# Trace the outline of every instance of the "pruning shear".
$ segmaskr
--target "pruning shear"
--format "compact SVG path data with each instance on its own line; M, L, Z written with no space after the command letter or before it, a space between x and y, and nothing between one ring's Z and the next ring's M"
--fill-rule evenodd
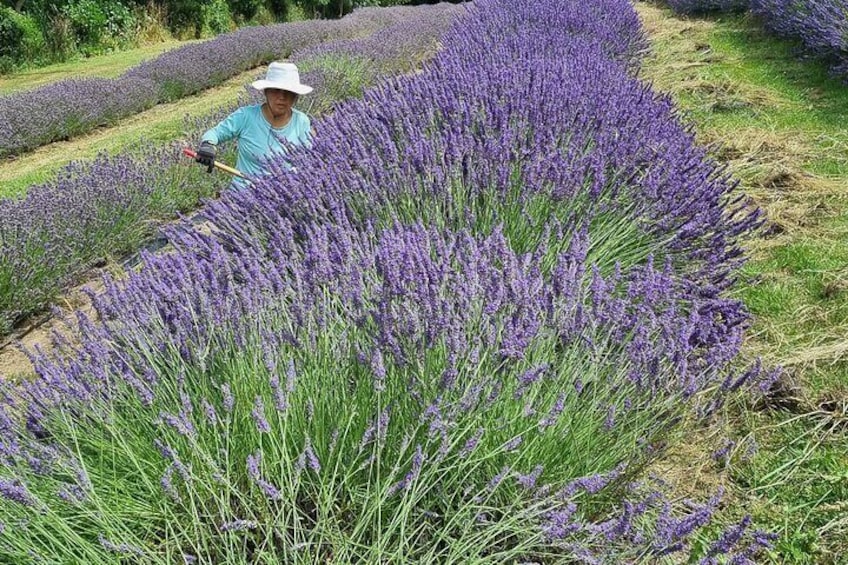
M213 162L213 166L223 171L243 179L247 179L245 175L237 169L230 167L227 165L216 160ZM197 152L189 148L184 148L183 153L189 157L193 158L193 159L197 157Z

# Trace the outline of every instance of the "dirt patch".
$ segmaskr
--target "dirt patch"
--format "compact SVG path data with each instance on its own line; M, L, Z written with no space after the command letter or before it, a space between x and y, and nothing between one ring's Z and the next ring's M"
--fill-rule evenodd
M802 414L810 411L809 403L805 397L804 392L799 384L799 377L796 370L792 369L788 369L781 372L780 376L772 383L770 388L757 402L755 408L761 410L782 410L797 414Z
M684 438L679 438L662 458L650 465L647 473L658 475L678 497L699 500L713 495L728 481L722 475L720 464L711 455L722 447L722 436L713 429L695 428Z
M802 184L803 176L796 171L786 170L775 170L765 175L762 179L758 179L757 186L770 189L779 190L785 190L798 187Z
M69 290L57 299L56 305L61 314L36 316L18 332L0 342L0 379L34 374L33 364L20 348L34 351L38 348L47 353L54 350L53 338L54 332L73 343L78 341L72 323L64 321L73 319L75 311L92 317L96 314L90 298L82 289L88 288L96 294L105 290L102 281L103 270L91 271L85 282Z

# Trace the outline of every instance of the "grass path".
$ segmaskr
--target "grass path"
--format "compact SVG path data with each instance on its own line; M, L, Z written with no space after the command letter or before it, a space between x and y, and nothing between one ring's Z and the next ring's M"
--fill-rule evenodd
M79 59L0 76L0 96L19 91L32 89L45 84L71 78L80 78L95 77L108 78L117 77L129 68L147 60L155 57L166 51L197 40L185 41L171 39L160 42L154 43L133 49Z
M700 142L710 145L713 156L728 165L745 191L766 211L769 221L765 234L749 244L750 261L738 293L755 316L746 351L786 368L778 393L769 407L740 406L730 409L730 428L704 430L704 437L677 448L677 464L689 471L680 474L681 485L698 477L706 488L717 463L709 457L712 449L723 444L725 434L735 441L728 461L732 502L728 514L752 513L759 526L780 534L773 560L780 563L846 563L848 552L848 189L848 87L828 77L825 65L795 59L792 44L769 37L750 19L736 15L710 19L681 19L665 9L638 2L637 7L652 44L653 53L646 62L643 75L657 90L669 93L695 127Z
M113 154L129 146L142 142L160 143L184 137L184 119L186 115L194 117L203 115L218 107L233 103L244 90L244 86L253 80L258 74L258 70L250 70L233 77L221 85L171 103L160 104L146 111L126 118L114 126L99 128L89 133L71 140L51 143L13 159L0 160L0 197L18 196L33 183L41 182L53 176L60 168L71 160L89 159L104 151Z

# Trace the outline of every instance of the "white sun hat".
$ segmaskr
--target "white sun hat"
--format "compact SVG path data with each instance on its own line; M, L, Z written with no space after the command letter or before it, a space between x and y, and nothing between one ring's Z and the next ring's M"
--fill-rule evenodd
M267 88L272 88L289 91L298 94L307 94L312 92L313 88L301 83L297 66L291 63L273 62L268 67L265 79L257 80L250 85L257 90L263 91Z

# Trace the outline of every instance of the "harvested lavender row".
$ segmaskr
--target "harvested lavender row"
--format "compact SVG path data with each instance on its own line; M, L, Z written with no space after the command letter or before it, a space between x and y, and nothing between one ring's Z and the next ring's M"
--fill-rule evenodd
M446 35L438 59L414 77L393 80L317 124L313 149L292 151L298 174L282 172L208 208L218 233L173 230L176 253L149 258L144 270L95 298L98 321L81 320L81 336L54 359L35 354L39 378L6 388L0 422L3 461L0 522L24 526L0 532L0 556L16 562L80 559L90 562L235 562L640 562L689 551L691 535L708 523L719 498L681 512L650 484L632 481L684 418L709 414L729 396L760 383L760 371L733 368L747 317L739 302L720 296L736 266L736 240L755 223L755 217L722 208L732 188L675 121L670 106L627 75L642 41L633 7L623 0L596 2L482 0ZM745 520L690 557L712 564L723 554L745 563L769 540Z
M0 199L0 334L6 333L16 320L44 307L93 261L106 256L117 256L136 249L149 236L155 221L170 217L202 196L212 196L217 189L216 178L201 173L200 169L180 167L180 147L170 146L151 150L129 151L114 157L102 156L90 163L71 163L54 181L28 188L24 199ZM410 44L431 50L438 36L462 8L447 3L403 12L415 16L403 23L389 25L384 29L388 34L382 41L383 31L374 32L376 37L350 41L341 53L345 57L342 68L324 66L332 51L326 51L321 58L305 57L304 81L321 89L313 95L320 100L317 110L327 110L342 97L361 94L346 87L348 69L358 70L357 61L364 61L371 65L367 76L358 77L362 85L371 84L384 73L394 73L411 70L406 53ZM195 138L235 108L227 107L212 112L188 125L189 135ZM355 56L357 44L362 46L362 56ZM394 30L404 27L408 30L405 35ZM374 41L379 41L380 48L375 50Z
M170 51L130 69L121 76L114 79L93 78L64 80L33 90L0 97L0 156L18 154L44 144L82 134L102 125L108 125L165 101L172 101L219 84L239 73L276 59L288 57L293 50L339 37L355 38L369 35L378 30L416 16L416 12L427 12L427 7L393 7L385 9L362 8L339 20L298 22L245 28L202 43L190 44Z
M843 0L805 0L800 2L787 0L751 0L751 11L761 18L766 28L778 35L801 40L805 48L811 54L833 62L832 68L834 73L848 79L848 6Z

